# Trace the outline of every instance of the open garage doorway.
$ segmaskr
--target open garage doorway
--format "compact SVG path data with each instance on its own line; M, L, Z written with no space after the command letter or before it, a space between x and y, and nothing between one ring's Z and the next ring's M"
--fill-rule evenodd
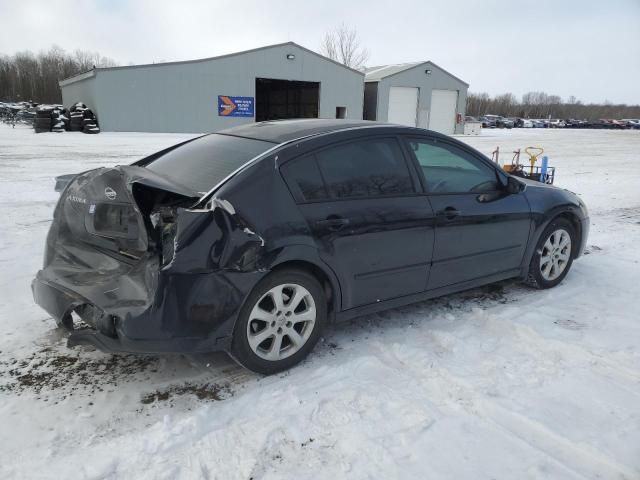
M255 118L257 122L261 121L296 118L318 118L319 106L319 96L320 82L293 81L263 78L256 78L256 107Z

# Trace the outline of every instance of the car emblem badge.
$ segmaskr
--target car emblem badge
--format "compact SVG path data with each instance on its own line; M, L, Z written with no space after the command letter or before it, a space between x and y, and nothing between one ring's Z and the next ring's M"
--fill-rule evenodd
M110 187L106 187L104 192L107 199L111 200L115 200L117 196L117 194L114 189L113 189Z

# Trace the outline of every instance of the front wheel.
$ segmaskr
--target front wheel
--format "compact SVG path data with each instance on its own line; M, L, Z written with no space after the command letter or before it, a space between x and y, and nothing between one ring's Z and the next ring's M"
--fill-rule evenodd
M552 288L561 282L567 274L572 264L573 258L573 247L576 243L577 237L574 227L569 221L563 218L558 218L551 222L540 237L530 264L528 279L528 283L539 288Z
M279 271L271 274L258 283L243 306L234 330L231 354L233 358L245 367L255 372L269 375L291 368L307 356L319 339L327 318L327 301L321 284L311 275L305 272L291 269Z

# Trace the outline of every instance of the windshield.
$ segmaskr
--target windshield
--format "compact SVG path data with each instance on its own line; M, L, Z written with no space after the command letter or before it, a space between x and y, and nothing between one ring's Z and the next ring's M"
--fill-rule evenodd
M253 158L275 146L274 143L258 140L218 134L211 134L199 138L172 150L149 163L146 168L175 181L198 192L207 192L229 175Z

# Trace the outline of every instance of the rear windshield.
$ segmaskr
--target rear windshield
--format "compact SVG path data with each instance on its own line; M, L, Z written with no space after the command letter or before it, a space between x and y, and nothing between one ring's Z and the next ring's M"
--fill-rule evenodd
M229 175L251 159L273 147L274 143L258 140L218 134L211 134L189 142L165 154L150 163L145 167L198 192L207 192Z

